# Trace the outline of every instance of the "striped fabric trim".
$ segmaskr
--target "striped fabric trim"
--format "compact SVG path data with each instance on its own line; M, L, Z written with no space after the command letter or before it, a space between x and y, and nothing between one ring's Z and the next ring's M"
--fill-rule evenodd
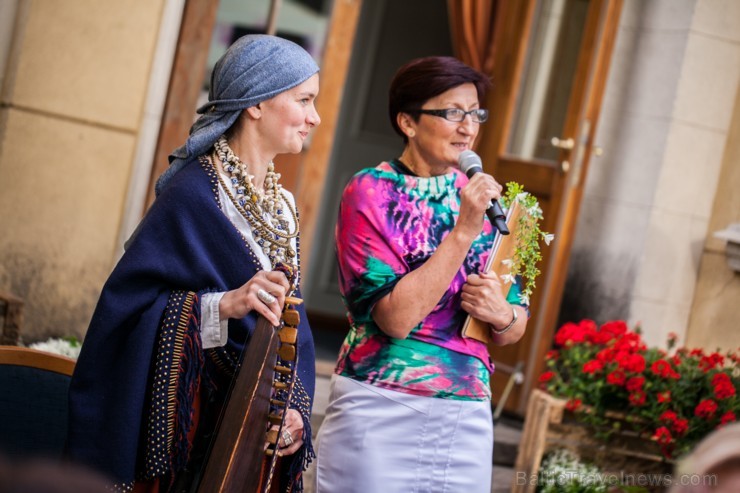
M149 409L146 427L146 439L143 469L140 479L148 480L168 475L172 476L186 465L191 446L187 438L188 433L193 425L193 402L199 387L203 360L199 330L198 296L194 292L176 291L171 294L158 335L158 342L154 376L151 384Z

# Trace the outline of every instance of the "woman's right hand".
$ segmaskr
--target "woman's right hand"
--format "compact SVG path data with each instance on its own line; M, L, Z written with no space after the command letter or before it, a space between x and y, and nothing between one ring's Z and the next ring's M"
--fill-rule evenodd
M461 190L461 202L459 216L455 228L469 238L476 238L480 233L483 227L485 212L493 199L499 200L503 187L492 176L484 173L476 173Z
M225 292L219 304L219 315L222 319L227 318L239 319L247 315L250 311L255 310L264 317L274 326L279 325L286 294L290 286L285 274L279 271L260 271L238 289ZM264 290L275 298L275 302L267 303L263 302L258 296L259 290Z

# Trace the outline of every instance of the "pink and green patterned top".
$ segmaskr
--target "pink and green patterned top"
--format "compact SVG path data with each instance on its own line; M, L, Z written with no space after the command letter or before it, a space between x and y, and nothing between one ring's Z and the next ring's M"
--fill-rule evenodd
M371 311L376 302L391 292L401 278L424 263L455 225L460 209L460 191L469 179L457 169L444 175L429 177L413 176L400 162L392 161L358 172L344 189L336 231L336 241L340 288L351 327L341 347L335 373L363 382L392 390L424 396L469 400L490 399L490 376L493 366L484 343L461 337L460 333L467 314L460 306L460 291L469 274L479 272L485 264L495 235L491 224L486 221L482 232L474 242L463 264L435 309L404 340L391 338L381 331L372 318ZM519 304L520 285L515 284L507 295L510 303Z

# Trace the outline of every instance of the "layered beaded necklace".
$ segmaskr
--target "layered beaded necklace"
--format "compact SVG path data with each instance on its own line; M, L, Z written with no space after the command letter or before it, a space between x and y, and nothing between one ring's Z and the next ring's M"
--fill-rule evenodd
M254 239L268 257L273 268L281 263L295 264L296 251L290 240L298 236L298 221L296 211L282 191L282 187L278 182L280 175L274 171L274 162L269 162L264 184L264 190L258 190L252 182L253 176L249 174L247 165L236 156L228 144L226 137L222 135L214 145L214 153L223 164L224 169L228 175L236 193L234 197L227 186L223 187L237 209L251 226ZM285 215L286 207L295 225L294 231L289 231L290 223Z

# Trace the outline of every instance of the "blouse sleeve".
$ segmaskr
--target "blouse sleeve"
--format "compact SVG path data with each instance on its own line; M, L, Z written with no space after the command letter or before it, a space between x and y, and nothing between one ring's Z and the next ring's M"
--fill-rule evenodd
M354 177L346 187L341 200L338 220L335 233L339 275L340 290L352 318L359 322L370 321L372 309L376 303L393 289L396 284L409 270L408 266L394 239L395 234L389 220L384 213L386 209L383 204L387 198L382 183L374 175L360 173Z
M221 319L219 308L220 300L226 292L206 292L201 295L201 319L200 330L203 347L205 349L224 346L227 342L228 336L228 319Z

